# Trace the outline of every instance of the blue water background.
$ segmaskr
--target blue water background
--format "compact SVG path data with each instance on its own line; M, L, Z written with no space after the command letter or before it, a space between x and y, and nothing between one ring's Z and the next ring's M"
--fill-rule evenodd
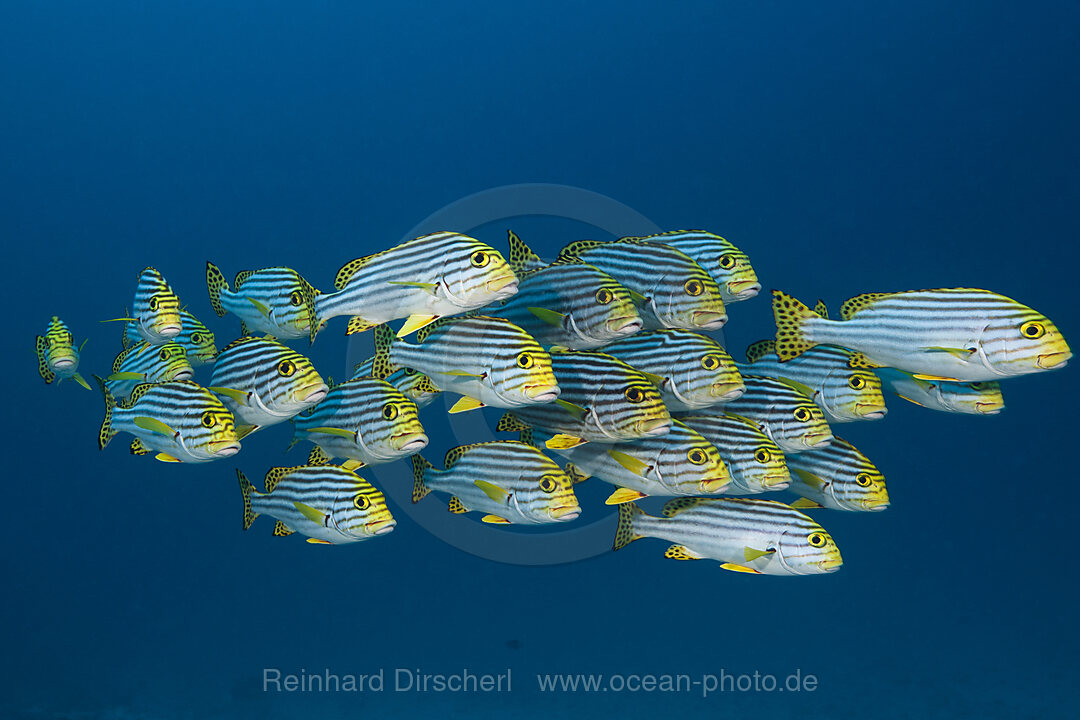
M87 344L82 367L102 374L119 348L120 326L98 321L123 314L140 268L153 263L224 344L238 331L235 318L214 318L205 295L204 262L210 258L226 271L292 265L325 290L342 262L392 245L425 216L466 195L506 184L544 181L586 188L625 203L664 228L703 227L727 236L749 253L765 286L834 305L859 292L947 286L994 288L1048 313L1075 345L1080 342L1077 283L1080 8L1073 2L904 2L515 3L11 2L0 8L0 219L6 299L5 388L0 715L16 718L277 718L617 716L978 718L1067 717L1077 670L1074 462L1080 377L1075 367L1006 383L1007 412L992 418L947 416L892 400L885 421L838 428L885 471L894 505L882 515L820 514L842 549L846 566L828 578L765 578L726 573L712 564L664 561L662 542L647 540L587 562L538 569L491 563L442 545L403 513L392 535L354 547L324 548L272 537L266 517L244 534L234 467L256 478L283 460L289 432L279 427L251 438L235 461L181 467L130 456L122 435L103 453L95 445L102 399L70 383L47 388L35 374L32 339L58 313ZM812 694L538 694L535 673L720 673L813 673L820 683ZM261 692L265 667L358 674L401 667L433 672L513 672L513 693L285 695ZM727 337L733 354L772 331L767 295L731 307ZM310 352L325 375L345 373L343 321L335 321ZM572 239L550 221L526 218L511 224L547 255ZM504 223L481 228L477 236L504 249ZM433 436L433 460L455 439Z

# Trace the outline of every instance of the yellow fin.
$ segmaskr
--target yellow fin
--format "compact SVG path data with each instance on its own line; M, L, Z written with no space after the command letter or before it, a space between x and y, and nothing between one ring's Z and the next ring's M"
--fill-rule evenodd
M762 574L760 571L740 565L732 563L723 563L720 567L726 570L736 572L755 574Z
M962 382L956 378L939 376L919 373L920 374L912 374L912 377L921 380L953 382Z
M605 501L605 505L612 505L621 504L627 502L631 502L646 497L645 494L635 490L620 487L613 492Z
M377 326L376 325L359 316L352 316L348 322L346 329L346 335L361 333L373 328Z
M462 514L468 512L467 508L461 503L460 499L455 496L450 496L448 507L449 512L456 514Z
M439 285L438 283L411 282L405 281L388 281L387 284L398 286L414 288L420 289L434 295Z
M651 384L659 387L664 385L668 379L657 374L639 370Z
M573 463L566 463L565 470L566 474L570 477L572 484L579 484L587 480L590 476L584 473Z
M815 509L824 507L820 504L807 498L800 498L789 504L792 508L803 509Z
M313 522L320 525L325 525L327 517L327 514L301 502L295 501L294 500L293 505L304 517Z
M579 437L563 433L559 433L546 441L545 446L549 449L569 449L583 444L587 441Z
M948 353L961 360L964 360L968 358L972 355L972 351L964 348L957 348L938 346L923 346L918 349L922 351L941 352ZM916 375L916 377L920 377L920 375Z
M842 320L849 320L860 311L872 305L878 300L882 298L888 297L894 293L864 293L851 298L843 303L840 310L840 316Z
M483 517L482 520L483 522L493 524L510 524L510 521L496 515L488 514Z
M609 456L630 472L643 478L650 468L650 466L633 456L620 450L610 449L607 452Z
M822 488L827 485L826 481L811 472L795 467L789 466L790 471L794 473L806 484L812 487L818 488Z
M584 407L568 401L560 399L557 399L553 402L575 417L576 419L581 420L585 417L587 411Z
M360 468L365 467L365 463L361 461L353 459L349 459L342 463L340 467L349 471L355 471Z
M134 424L138 427L145 430L171 438L175 436L176 431L163 422L155 418L143 416L134 417Z
M130 453L133 455L142 455L147 454L151 451L145 447L145 446L139 438L132 439L130 446Z
M504 489L485 480L477 480L473 483L486 494L490 498L495 502L504 503L509 499L510 493Z
M155 458L159 461L164 462L177 463L181 462L180 460L163 452L156 455Z
M816 390L801 382L784 377L777 377L776 380L788 386L811 399L815 398L817 394Z
M247 406L250 393L231 388L215 386L205 388L216 394L226 396L240 405Z
M306 542L311 544L326 545L333 545L333 543L325 540L313 538L306 538Z
M527 307L528 311L542 321L554 327L562 327L566 314L544 308L536 307Z
M332 435L349 439L353 439L357 436L355 432L340 428L328 427L307 428L306 432L312 433Z
M750 562L759 558L773 554L776 550L759 550L746 546L748 547L744 547L744 556L747 562Z
M922 403L917 401L907 396L903 395L899 393L896 393L897 396L907 401L917 405L921 407L927 407Z
M628 288L629 293L633 302L640 306L645 305L649 302L649 298L638 292Z
M295 531L287 526L286 524L281 521L276 521L273 532L273 536L284 537L293 534Z
M129 372L117 372L110 375L105 379L109 382L114 382L124 380L130 380L145 381L146 377L145 373Z
M448 413L455 414L470 411L484 407L484 404L478 400L467 396L463 396L449 409Z
M402 327L397 331L396 336L400 338L404 337L426 326L439 319L440 316L427 314L413 314L408 317Z
M263 316L268 318L270 314L270 310L267 305L255 299L248 297L247 299Z
M238 439L243 439L258 429L261 426L244 424L237 424L235 428Z
M668 559L681 560L685 561L702 559L702 556L686 547L682 545L675 544L670 546L665 552L664 557Z
M484 375L461 370L449 370L447 371L443 371L438 374L441 374L456 377L461 377L482 379Z

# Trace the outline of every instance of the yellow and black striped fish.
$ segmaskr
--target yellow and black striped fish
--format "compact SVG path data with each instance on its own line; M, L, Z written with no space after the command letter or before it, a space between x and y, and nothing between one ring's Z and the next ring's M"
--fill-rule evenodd
M156 451L158 460L169 462L207 462L235 455L240 449L233 416L214 394L194 383L185 381L137 385L126 404L118 404L106 387L103 379L95 375L106 401L106 413L99 432L99 448L103 450L118 432L127 432L135 436L130 448L132 454L141 455Z
M325 398L329 388L308 358L292 349L272 339L247 336L236 339L222 350L215 364L209 389L220 395L236 418L238 435L242 438L259 428L287 421L299 413L314 406Z
M443 392L437 388L426 375L411 368L403 367L392 372L383 379L395 387L407 397L417 404L418 408L423 408L430 404ZM363 377L374 377L374 356L354 367L352 379Z
M175 339L180 333L182 328L181 305L178 297L158 270L153 267L147 267L140 273L133 302L131 316L118 318L109 321L122 321L132 323L140 339L156 346Z
M791 503L796 508L822 507L839 510L854 511L883 511L890 505L884 476L866 456L845 440L836 436L829 447L792 456L788 461L792 476L791 491L801 496L801 500Z
M261 513L276 518L274 536L286 536L298 532L306 536L311 544L347 544L389 534L396 524L383 494L364 479L348 469L334 465L317 448L313 448L307 464L302 466L270 468L264 479L265 493L258 492L238 468L237 473L244 503L243 529L247 530Z
M754 494L786 489L791 482L785 455L781 449L755 422L730 413L680 415L679 419L715 445L730 471L732 479L727 494Z
M112 366L112 373L106 379L106 385L115 398L127 398L136 386L143 383L155 383L192 380L194 373L193 368L187 358L185 348L175 342L154 346L146 342L140 342L129 346L116 357Z
M417 502L433 491L450 493L449 511L453 513L484 512L483 522L502 524L534 524L572 521L577 518L581 511L569 476L554 462L532 446L517 441L495 441L461 446L449 450L444 461L444 470L440 471L418 454L412 458L414 481L412 501Z
M78 371L81 349L85 345L86 339L77 349L74 345L74 338L67 325L56 316L52 316L44 336L36 336L35 351L37 357L39 374L46 383L51 384L55 379L58 383L70 378L87 389L92 389Z
M582 261L595 266L610 275L641 298L638 309L647 329L676 328L704 331L719 329L728 321L723 299L716 282L705 269L686 254L670 246L629 239L605 242L587 240L570 243L560 253L558 260L564 262Z
M241 320L241 334L268 334L284 340L313 337L317 330L313 329L315 299L320 293L295 270L285 267L274 267L238 273L234 281L234 288L230 290L227 280L217 266L207 260L206 267L206 281L211 304L219 318L230 312Z
M790 506L772 501L737 498L677 498L664 505L662 517L649 516L633 503L619 505L619 521L613 548L618 550L633 541L645 537L659 538L674 543L665 553L665 557L678 560L714 559L721 562L724 569L759 574L782 575L810 575L835 572L842 564L842 559L834 540L817 522Z
M181 331L172 341L184 347L189 362L194 369L213 362L217 354L216 339L214 333L191 313L182 309L180 313L182 326ZM144 341L135 321L129 321L125 327L122 343L123 349Z
M734 400L741 396L745 389L740 373L730 355L713 338L686 330L670 329L643 332L606 346L603 351L623 361L646 374L657 386L665 403L670 411L691 411Z
M703 230L676 230L632 239L664 244L676 248L695 260L712 276L719 286L724 302L728 304L743 301L756 296L761 289L761 285L747 255L725 238Z
M787 454L802 452L828 445L832 438L832 433L823 413L810 397L788 383L770 378L744 374L745 393L739 398L722 406L724 411L738 415L753 421Z
M875 365L907 371L920 378L971 381L990 380L1063 367L1073 354L1057 327L1042 314L998 293L979 289L953 288L858 295L843 303L840 321L826 319L786 293L773 291L773 311L777 327L776 350L783 363L818 345L833 344L861 352Z
M316 323L313 327L312 336L330 319L340 316L352 316L347 329L348 334L365 331L392 320L408 318L398 334L401 338L440 317L461 314L509 297L517 291L518 279L500 253L486 244L463 234L451 232L436 232L406 242L384 251L349 262L339 270L335 280L336 292L319 295L316 300Z

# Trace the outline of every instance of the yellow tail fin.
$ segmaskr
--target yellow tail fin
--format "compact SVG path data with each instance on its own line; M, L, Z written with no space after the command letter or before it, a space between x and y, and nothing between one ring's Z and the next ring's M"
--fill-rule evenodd
M779 290L773 290L773 312L777 329L775 350L781 362L794 359L816 344L805 338L805 324L807 320L821 318L804 304L793 297Z

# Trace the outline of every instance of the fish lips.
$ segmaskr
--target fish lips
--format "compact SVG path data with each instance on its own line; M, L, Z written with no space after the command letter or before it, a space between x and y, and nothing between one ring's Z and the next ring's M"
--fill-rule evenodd
M607 321L606 325L609 331L617 336L631 335L641 330L643 326L643 322L640 317L635 316L631 317L626 317L612 318Z
M830 445L834 437L830 431L822 432L808 433L802 437L802 441L804 445L812 448L825 447Z
M671 418L661 418L663 419L644 420L639 423L639 429L643 437L653 437L665 435L670 431L672 423Z
M1072 356L1071 351L1066 350L1062 351L1049 353L1039 355L1036 362L1037 367L1044 369L1056 369L1065 366L1068 361Z
M194 376L193 370L189 369L182 369L175 373L172 379L175 381L190 381Z
M999 414L1005 407L1003 402L977 402L975 405L976 414L983 414L992 415Z
M882 419L887 413L887 409L884 405L856 403L854 409L855 413L860 419L869 420Z
M300 401L304 403L316 404L324 399L329 391L329 387L324 383L309 386L300 390ZM305 393L304 391L310 389L310 391Z
M492 293L498 299L509 297L517 293L519 281L515 274L510 274L494 278L486 282L485 286L489 293Z
M745 392L745 385L741 383L737 384L726 382L716 382L711 385L710 390L710 395L719 401L724 402L728 402L733 401L741 397Z
M59 358L53 361L52 365L55 369L60 370L64 370L69 369L75 365L74 359L65 357L66 358Z
M562 522L573 520L580 516L581 510L580 505L568 505L553 508L549 510L548 514L550 518Z
M838 557L834 558L827 558L823 559L817 563L818 568L823 572L828 573L836 572L841 567L843 563L842 559Z
M391 445L398 451L412 454L420 451L428 445L429 440L425 433L419 432L410 432L391 436Z
M693 313L692 318L692 322L695 327L707 330L721 329L726 323L728 319L727 313L708 310L700 310Z
M367 523L365 526L365 530L370 534L375 536L388 534L393 531L396 526L396 520L391 518L389 519L379 520Z
M172 338L178 336L180 333L182 328L181 324L166 324L159 327L153 328L153 332L163 338Z
M722 493L727 489L730 484L730 478L725 476L701 481L701 486L704 492L710 494Z
M241 447L240 443L236 441L211 441L208 446L212 455L216 457L229 457L235 455L240 451Z
M536 403L547 403L552 402L558 398L561 391L558 385L544 384L539 384L535 385L526 385L524 388L524 394L532 401Z
M731 296L740 300L746 300L755 297L760 291L762 287L759 281L742 280L744 281L732 281L727 283L727 291Z

